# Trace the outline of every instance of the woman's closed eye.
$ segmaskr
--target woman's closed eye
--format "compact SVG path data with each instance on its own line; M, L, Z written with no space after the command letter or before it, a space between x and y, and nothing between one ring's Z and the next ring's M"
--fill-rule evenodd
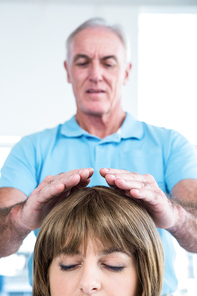
M60 267L62 271L70 271L76 269L80 264L65 265L61 264L60 263Z
M118 272L122 271L125 267L123 266L115 266L104 264L102 264L105 268L111 271Z
M118 272L122 271L125 267L123 266L113 266L105 264L102 264L105 268L111 271ZM60 267L62 271L70 271L76 269L80 264L65 265L61 264L60 263Z

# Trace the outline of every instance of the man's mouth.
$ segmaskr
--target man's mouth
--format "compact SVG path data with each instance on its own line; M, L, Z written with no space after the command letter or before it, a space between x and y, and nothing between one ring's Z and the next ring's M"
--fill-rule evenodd
M89 89L88 88L87 93L105 93L105 91L100 89Z

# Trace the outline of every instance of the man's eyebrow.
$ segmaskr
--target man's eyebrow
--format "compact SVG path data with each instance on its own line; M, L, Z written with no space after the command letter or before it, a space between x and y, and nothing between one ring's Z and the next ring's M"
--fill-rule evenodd
M115 55L108 55L110 56L106 56L101 59L103 60L114 59L117 63L117 59Z
M74 61L75 63L78 59L82 58L90 60L90 59L87 55L81 54L77 54L74 58L73 62Z
M90 57L84 54L77 54L74 58L73 62L74 61L75 63L78 59L83 58L84 59L91 60ZM109 60L107 59L112 59L116 61L117 63L117 59L115 55L108 55L110 56L105 56L101 58L102 61Z

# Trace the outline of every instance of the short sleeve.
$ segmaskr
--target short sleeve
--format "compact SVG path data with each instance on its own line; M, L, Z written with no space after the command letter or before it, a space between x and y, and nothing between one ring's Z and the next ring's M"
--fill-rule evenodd
M36 150L34 146L33 142L30 136L28 136L23 138L13 147L4 164L1 170L0 187L10 187L18 189L28 196L30 195L33 190L37 187L36 174Z
M171 134L171 135L169 139L168 152L167 158L165 164L165 178L168 191L171 192L172 188L176 185L175 184L184 179L197 179L197 154L194 146L192 146L186 138L177 132L173 130L172 129Z

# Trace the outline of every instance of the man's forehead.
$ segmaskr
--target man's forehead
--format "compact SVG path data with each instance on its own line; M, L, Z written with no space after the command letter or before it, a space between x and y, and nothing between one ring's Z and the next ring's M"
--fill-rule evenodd
M100 55L105 56L109 56L116 55L116 53L120 52L124 54L125 49L123 44L119 36L112 31L108 29L104 28L99 28L95 27L97 28L87 28L77 33L73 38L73 39L70 44L69 51L72 56L72 57L81 54L89 56L96 53L96 52Z

